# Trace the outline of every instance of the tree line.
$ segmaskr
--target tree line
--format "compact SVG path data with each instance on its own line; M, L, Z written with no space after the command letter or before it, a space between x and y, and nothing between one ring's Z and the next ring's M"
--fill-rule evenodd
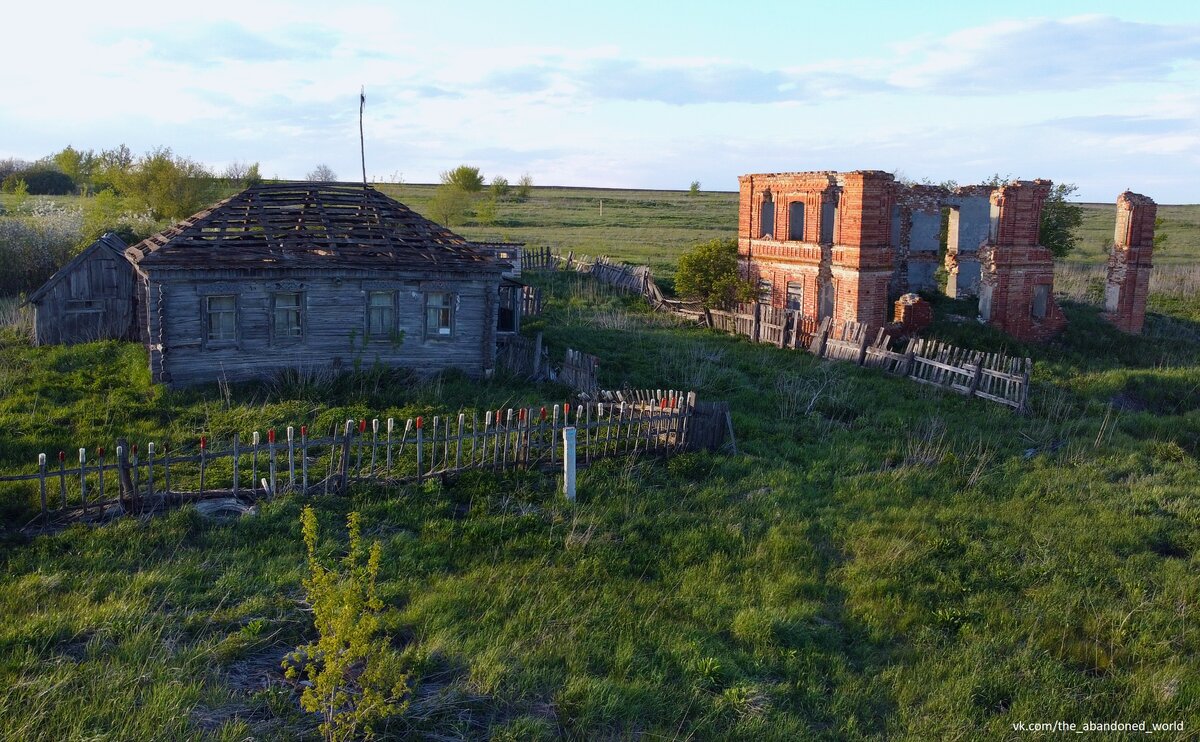
M121 200L128 211L149 211L155 219L182 219L234 190L262 182L258 163L233 162L222 173L215 173L202 164L174 152L168 147L153 148L138 157L123 143L115 148L98 151L76 149L71 146L33 162L11 159L0 161L0 189L7 193L37 195L98 195L106 193Z

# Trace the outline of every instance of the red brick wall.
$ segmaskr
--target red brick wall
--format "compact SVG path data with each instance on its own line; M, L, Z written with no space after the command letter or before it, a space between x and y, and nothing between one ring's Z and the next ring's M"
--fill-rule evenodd
M886 323L889 313L888 290L893 267L890 240L891 210L896 195L893 176L879 171L861 171L841 174L826 171L746 175L740 176L739 231L739 253L744 256L742 267L751 278L771 281L773 306L785 306L788 281L804 282L804 316L817 318L819 311L821 276L832 273L834 288L834 319L863 322L873 328ZM823 202L838 197L832 249L819 246ZM757 234L763 193L770 189L775 209L773 240L761 240ZM797 201L805 203L805 222L801 241L790 241L790 203Z
M993 216L997 226L988 245L981 249L982 285L991 295L989 323L1018 339L1028 341L1043 341L1057 335L1067 322L1053 297L1054 262L1050 251L1038 245L1038 234L1042 205L1051 188L1051 182L1044 180L1012 182L998 188L992 193ZM1033 315L1035 286L1046 286L1047 297L1045 317L1037 320Z
M999 245L1022 246L1035 246L1039 244L1039 229L1042 206L1051 189L1052 185L1050 181L1041 179L1032 181L1017 181L1003 186L993 191L991 199L994 209L999 208L998 234L993 235L993 242Z
M1126 191L1118 197L1114 247L1109 257L1104 317L1113 325L1126 332L1137 334L1143 330L1152 264L1154 229L1157 207L1154 201L1148 197Z

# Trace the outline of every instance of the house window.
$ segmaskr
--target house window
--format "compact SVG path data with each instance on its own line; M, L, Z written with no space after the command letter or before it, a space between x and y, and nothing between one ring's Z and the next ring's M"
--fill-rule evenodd
M803 305L804 290L802 282L787 282L787 290L786 307L790 310L803 310Z
M772 238L774 230L774 204L770 192L766 192L760 207L759 220L759 231L758 236L761 238Z
M427 293L425 299L426 321L426 338L448 338L452 336L454 313L454 295L450 293Z
M207 333L207 340L213 342L234 342L237 338L237 301L235 295L218 295L206 297Z
M378 338L391 336L395 331L396 326L395 295L393 291L371 291L368 295L368 332L369 336Z
M759 301L770 304L772 300L773 290L773 286L771 282L761 278L758 285L759 293Z
M95 300L68 300L66 303L66 312L71 313L84 313L99 312L103 310L102 302Z
M302 294L295 292L273 294L272 335L274 341L278 343L297 342L303 338Z
M804 235L805 203L798 201L789 203L789 218L788 231L789 235L788 239L794 241L803 241Z
M1046 316L1049 297L1049 285L1042 284L1033 286L1033 300L1031 306L1031 316L1037 320L1044 320Z

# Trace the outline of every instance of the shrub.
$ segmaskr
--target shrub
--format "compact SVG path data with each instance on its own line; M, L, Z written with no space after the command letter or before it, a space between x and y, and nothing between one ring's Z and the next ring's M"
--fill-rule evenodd
M524 200L530 197L533 184L533 178L527 173L522 175L518 182L516 189L516 195L519 200Z
M462 222L470 205L470 196L462 189L455 185L443 184L437 188L429 206L430 218L439 223L448 226L453 226Z
M494 199L502 199L508 196L511 189L508 180L502 176L495 176L492 180L490 189Z
M5 181L5 190L11 192L11 190L7 185L10 179L16 178L24 181L27 185L29 194L40 195L63 195L72 194L75 189L75 184L71 177L57 170L44 167L34 167L17 174L10 175Z
M724 239L719 238L697 245L680 257L674 286L681 295L701 302L707 308L720 308L727 307L737 302L750 301L756 297L757 290L753 282L742 278L738 275L737 252L737 240L730 238Z
M316 513L307 505L300 516L309 569L304 585L319 638L285 658L284 667L289 679L306 673L310 682L302 693L301 703L305 710L319 713L323 716L322 731L327 740L353 739L370 734L375 723L387 716L400 713L408 704L408 675L398 654L392 649L390 639L383 635L380 616L383 606L377 592L377 580L382 557L382 546L375 540L367 550L362 538L359 513L351 512L348 517L349 547L338 568L325 567L317 555L319 532Z
M456 187L466 193L476 193L483 189L484 178L479 168L463 164L451 171L444 171L441 175L441 182L445 185Z

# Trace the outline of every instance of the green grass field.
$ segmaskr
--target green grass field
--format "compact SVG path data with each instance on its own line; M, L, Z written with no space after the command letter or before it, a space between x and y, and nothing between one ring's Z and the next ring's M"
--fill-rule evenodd
M313 499L326 534L336 534L349 509L362 511L367 536L382 541L385 620L416 675L411 708L380 731L389 738L491 739L1015 739L1011 724L1050 721L1178 721L1194 739L1200 714L1200 571L1200 301L1194 291L1154 295L1145 336L1130 339L1109 328L1090 305L1067 303L1069 329L1051 345L1026 347L973 322L970 303L938 299L933 336L977 348L1033 355L1037 363L1029 416L873 372L675 324L633 299L610 294L579 276L543 278L548 308L526 330L543 332L554 356L569 346L600 354L603 386L686 387L731 403L740 453L606 462L582 472L577 505L565 503L552 476L474 474L446 484L356 490L350 498ZM301 498L286 496L235 522L208 521L189 508L160 517L30 537L7 529L0 544L0 736L15 739L290 739L314 737L316 727L275 674L282 654L311 637L312 621L302 602ZM169 391L151 385L142 348L124 342L37 349L7 330L0 341L0 471L27 471L39 451L165 434L177 439L374 414L403 416L564 398L565 390L507 379L478 383L456 375L423 380L401 373L362 373L320 385L254 384ZM540 188L526 204L501 205L501 228L461 228L469 237L510 238L668 266L689 243L731 230L733 195L645 194L607 195L603 222L592 191ZM5 522L29 514L32 492L0 489ZM430 189L403 185L398 195L419 210Z

